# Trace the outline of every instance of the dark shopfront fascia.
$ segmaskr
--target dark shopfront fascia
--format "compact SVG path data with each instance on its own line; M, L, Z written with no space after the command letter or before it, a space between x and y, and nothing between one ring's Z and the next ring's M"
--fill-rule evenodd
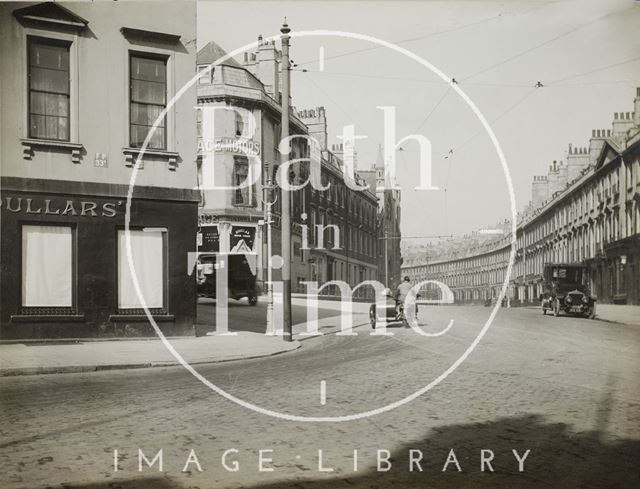
M124 233L127 185L61 181L53 181L3 177L1 200L1 238L0 253L2 280L0 287L1 321L0 340L20 339L155 336L132 285L125 249ZM195 251L198 197L196 192L184 189L136 187L132 199L130 224L132 251L139 282L149 309L161 330L168 335L192 334L196 313L195 274L187 274L188 252Z

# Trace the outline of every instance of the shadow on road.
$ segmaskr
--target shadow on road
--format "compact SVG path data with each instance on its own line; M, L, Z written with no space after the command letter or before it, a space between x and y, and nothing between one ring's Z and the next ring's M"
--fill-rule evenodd
M282 482L249 486L254 489L300 489L373 488L458 489L462 488L487 489L507 488L512 489L556 488L560 489L587 488L636 489L640 487L640 441L625 439L608 442L603 441L599 432L573 433L564 423L547 423L538 415L529 415L516 418L506 418L489 423L455 425L432 430L426 438L408 443L393 453L390 459L392 466L388 472L378 472L376 468L337 479L318 477L313 480ZM409 472L409 452L412 448L421 450L424 455L422 466L423 472ZM493 472L480 472L480 452L482 448L494 451ZM451 448L454 448L462 472L457 471L455 464L449 464L446 472L441 472ZM524 472L518 472L518 464L511 450L516 449L521 457L527 449L531 450L524 464ZM375 464L375 454L370 454L366 462Z
M318 473L316 468L306 472L315 474L313 479L301 479L253 485L242 484L241 474L227 487L240 487L254 489L331 489L348 488L459 489L464 488L485 489L531 489L548 488L569 489L586 488L637 489L640 485L640 441L627 439L605 442L598 431L575 433L564 423L545 423L543 418L536 414L512 418L505 418L489 423L473 423L434 428L427 437L412 441L393 453L390 459L392 466L388 472L378 472L375 468L375 453L361 451L360 459L361 469L338 478ZM65 489L182 489L208 486L192 480L168 479L156 477L82 485L65 485ZM491 463L495 472L480 472L480 452L483 448L492 450L496 457ZM409 453L411 449L420 449L425 456L420 464L424 471L409 471ZM454 450L462 472L457 471L455 463L450 463L446 472L441 472L451 448ZM519 472L517 461L512 453L515 448L521 457L527 449L531 450L524 463L524 472ZM281 468L280 476L292 478L303 473L294 474ZM347 445L355 445L354 440L344 440Z

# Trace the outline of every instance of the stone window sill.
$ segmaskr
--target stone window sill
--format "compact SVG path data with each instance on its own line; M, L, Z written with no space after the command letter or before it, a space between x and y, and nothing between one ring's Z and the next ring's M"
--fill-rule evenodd
M82 144L65 141L34 139L29 138L20 140L23 147L23 159L31 160L35 151L46 150L61 150L70 152L72 162L78 164L80 163L81 153L84 148Z
M151 157L155 159L160 159L166 161L168 165L168 169L173 172L177 169L179 154L176 152L172 152L164 150L146 149L140 162L139 170L144 168L144 161L146 157ZM122 151L125 156L125 165L130 168L134 167L137 159L142 152L141 148L133 148L127 147L122 149Z

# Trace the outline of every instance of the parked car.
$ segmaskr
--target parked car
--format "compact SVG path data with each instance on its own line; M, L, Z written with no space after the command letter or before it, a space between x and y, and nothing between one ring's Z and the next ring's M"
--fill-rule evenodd
M588 276L588 270L586 266L581 264L559 263L549 263L544 265L543 274L543 293L540 297L543 315L550 311L557 317L561 312L568 314L576 314L591 318L596 316L596 298L591 295L587 284Z
M244 298L248 298L249 304L253 306L257 305L257 299L259 292L256 282L256 278L251 271L247 261L244 255L229 255L228 288L228 297L237 300ZM216 255L204 255L199 257L197 283L198 296L203 297L216 298L216 269L215 267Z

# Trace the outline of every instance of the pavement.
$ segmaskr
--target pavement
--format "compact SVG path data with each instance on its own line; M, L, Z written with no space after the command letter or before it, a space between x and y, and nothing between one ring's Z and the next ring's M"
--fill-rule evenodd
M629 324L640 327L640 306L630 305L598 304L596 306L596 317L601 320L611 322Z
M81 372L115 369L126 369L171 366L180 364L179 359L174 356L159 338L100 341L79 340L60 344L41 342L15 343L0 345L0 376L30 375ZM311 325L303 321L293 326L293 342L283 341L282 337L249 331L237 331L230 335L216 335L211 333L199 338L188 337L168 338L170 345L191 365L251 359L270 356L295 350L301 346L301 342L313 338L305 334ZM640 327L640 306L608 305L598 305L597 319L609 322L622 323ZM318 332L323 335L339 333L341 329L341 303L337 301L318 301L323 312L315 325ZM354 328L368 324L368 303L352 303L352 324ZM301 309L306 305L306 298L294 297L291 304ZM421 308L425 313L430 309Z
M85 372L116 369L127 369L172 366L181 364L159 337L139 339L95 340L77 340L66 342L27 341L0 345L0 376L31 375ZM280 336L248 331L237 331L230 325L231 335L208 334L199 338L189 337L167 338L168 342L185 361L192 365L267 357L294 350L301 346L301 342L311 337L305 334L309 325L304 321L293 326L294 337L292 342L287 342ZM323 311L315 327L321 335L339 332L341 327L339 303L320 300ZM353 327L368 324L368 315L354 313L352 321ZM292 304L302 310L305 303L303 299L294 299ZM354 312L366 310L367 304L353 306ZM246 306L246 310L253 311L257 308ZM324 302L330 302L325 311Z
M596 305L596 319L602 321L613 323L627 324L640 327L640 306L636 305L597 304ZM527 309L540 310L540 306L527 306Z

